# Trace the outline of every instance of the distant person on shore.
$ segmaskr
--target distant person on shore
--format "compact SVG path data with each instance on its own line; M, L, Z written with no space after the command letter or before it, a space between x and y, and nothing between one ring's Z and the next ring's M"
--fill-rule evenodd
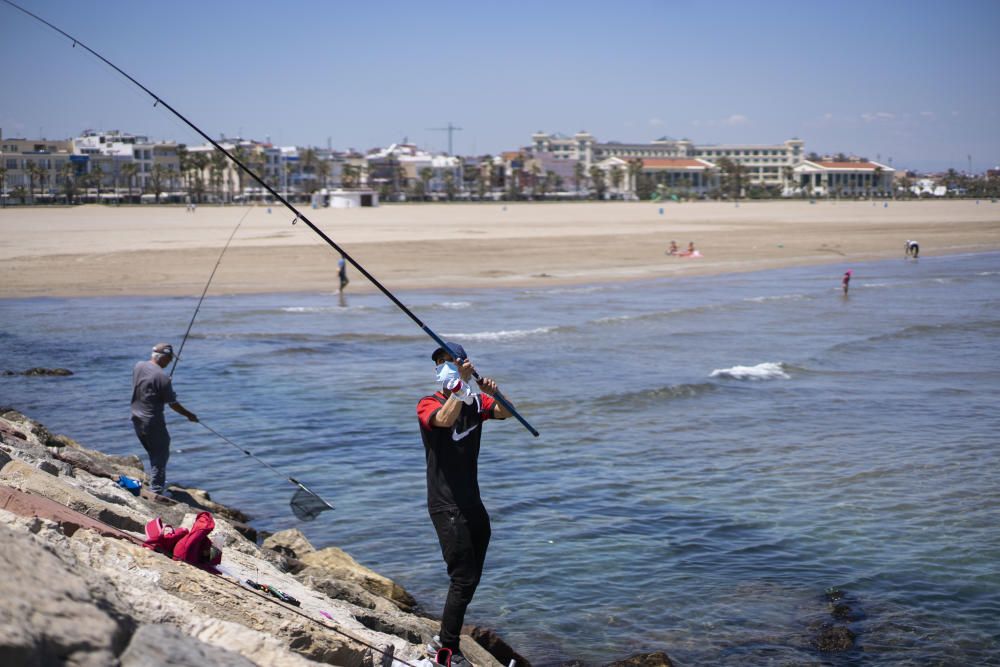
M693 241L689 243L687 250L679 254L680 257L697 258L702 257L701 253L696 249Z
M480 391L474 391L470 385L474 369L461 344L449 342L446 347L436 348L431 357L436 367L436 379L441 389L432 395L421 398L416 407L427 467L427 507L437 535L450 580L439 633L430 646L438 663L464 667L470 664L460 652L459 639L466 611L481 578L491 534L490 519L480 497L477 469L483 422L490 419L505 419L512 414L493 398L498 389L495 381L487 377L478 381Z
M907 240L905 243L905 253L907 257L918 258L919 254L919 245L917 241L913 240Z
M677 255L679 251L678 244L677 246L676 241L672 240L666 254L671 255Z
M347 277L346 260L345 256L342 253L340 258L338 261L339 293L342 293L351 280Z
M170 437L166 427L164 408L166 404L193 423L198 421L198 417L179 403L172 388L172 380L164 371L174 358L172 346L164 342L153 346L150 360L138 362L134 367L132 380L131 420L137 437L149 456L150 462L150 490L161 495L166 487L166 468L169 457Z
M851 278L852 274L852 270L847 270L844 274L842 280L842 284L843 294L847 296L849 289L849 285Z

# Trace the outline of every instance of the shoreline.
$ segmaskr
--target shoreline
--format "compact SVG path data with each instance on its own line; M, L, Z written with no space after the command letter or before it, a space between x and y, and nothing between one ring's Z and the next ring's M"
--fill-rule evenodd
M394 205L372 209L316 209L308 212L311 219L390 291L560 286L758 271L779 268L901 258L903 241L916 237L925 256L1000 251L1000 205L965 201L892 201L888 207L862 202L750 201L737 206L712 202L661 203L631 202ZM129 207L124 210L93 205L66 209L3 209L0 219L0 299L103 296L199 296L234 225L248 210L243 207L201 207L195 215L173 207ZM210 291L214 295L336 292L338 254L303 224L292 226L285 211L260 206L250 212L220 263ZM664 248L673 239L683 248L692 240L704 257L693 259L667 256ZM378 291L352 265L346 294Z

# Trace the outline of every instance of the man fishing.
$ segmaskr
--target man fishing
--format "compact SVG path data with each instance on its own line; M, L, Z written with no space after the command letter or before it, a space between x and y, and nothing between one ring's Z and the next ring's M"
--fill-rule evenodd
M459 639L467 608L473 597L481 577L491 533L489 517L480 497L477 475L477 466L483 422L489 419L505 419L513 414L492 397L498 392L496 382L488 377L477 380L481 392L469 386L474 370L462 345L450 342L431 353L441 390L418 401L417 412L427 465L428 511L435 528L450 579L439 635L431 645L438 663L452 667L464 667L470 664L460 652Z
M163 371L175 357L171 344L159 343L153 347L150 360L137 362L133 370L133 389L131 403L131 418L137 437L149 456L150 462L150 489L160 495L165 491L166 467L169 456L170 437L166 427L164 408L165 404L192 422L197 422L199 418L178 402L172 387L172 379Z

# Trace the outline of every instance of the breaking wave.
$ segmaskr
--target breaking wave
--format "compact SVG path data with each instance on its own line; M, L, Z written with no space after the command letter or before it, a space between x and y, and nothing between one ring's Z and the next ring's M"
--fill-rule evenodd
M716 378L757 381L761 380L790 379L785 366L782 362L765 362L752 366L734 366L729 368L713 370L708 377Z
M567 327L549 326L531 329L521 330L506 330L487 332L476 332L468 333L460 332L448 333L442 334L446 338L456 339L460 341L495 341L509 339L515 339L552 333Z

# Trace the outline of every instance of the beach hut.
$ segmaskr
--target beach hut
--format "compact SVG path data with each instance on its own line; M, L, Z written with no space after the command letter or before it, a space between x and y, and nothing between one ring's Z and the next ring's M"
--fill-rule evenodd
M379 205L378 200L378 195L374 190L366 189L339 189L333 190L329 193L329 207L336 208L374 207Z

